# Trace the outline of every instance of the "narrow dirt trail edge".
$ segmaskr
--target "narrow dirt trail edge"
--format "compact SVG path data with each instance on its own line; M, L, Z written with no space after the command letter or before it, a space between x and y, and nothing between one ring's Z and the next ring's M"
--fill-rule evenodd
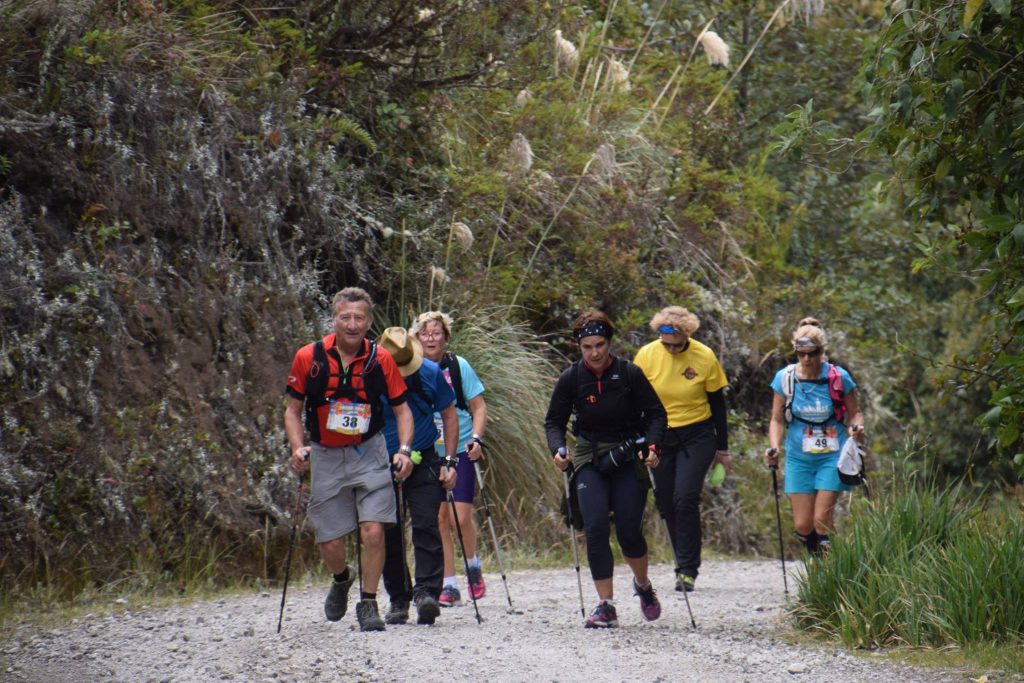
M321 612L326 586L301 584L290 587L282 634L275 634L281 593L264 592L193 603L184 606L115 612L113 616L88 616L57 630L19 632L0 647L0 680L9 681L272 681L660 681L879 681L966 681L967 674L897 666L877 658L853 656L844 649L787 645L779 635L787 629L781 574L777 561L707 561L690 600L698 629L692 630L682 595L673 591L671 566L654 565L651 575L664 608L660 620L644 623L625 565L616 566L615 586L620 628L606 631L583 630L574 569L510 571L508 577L514 608L510 611L499 574L485 572L488 593L478 604L484 623L477 625L471 602L443 610L435 626L390 626L385 633L359 633L352 605L340 623L326 623ZM588 613L597 601L584 566L584 594ZM386 596L378 602L386 610Z

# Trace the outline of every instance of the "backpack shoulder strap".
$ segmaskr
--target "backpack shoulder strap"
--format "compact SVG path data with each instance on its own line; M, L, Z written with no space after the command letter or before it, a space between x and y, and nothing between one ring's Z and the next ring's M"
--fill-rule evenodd
M448 369L451 382L452 388L456 396L456 404L458 408L468 412L468 403L465 397L462 381L461 369L457 354L450 352L445 352L441 360L441 368Z
M836 421L842 423L846 415L845 393L843 386L842 374L838 366L830 362L828 373L828 385L830 396L832 400L834 408L834 414Z
M785 406L784 413L786 424L792 423L793 417L791 406L793 401L796 365L790 364L784 369L782 377L782 391L785 401Z
M330 375L330 366L325 346L322 339L316 341L313 347L313 359L306 376L304 406L306 427L315 442L320 440L317 410L325 401L325 397Z

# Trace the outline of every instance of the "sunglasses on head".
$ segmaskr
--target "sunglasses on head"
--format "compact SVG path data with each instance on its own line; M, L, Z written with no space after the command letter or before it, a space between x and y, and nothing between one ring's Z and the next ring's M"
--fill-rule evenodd
M808 357L816 357L822 354L822 349L818 348L810 351L796 351L797 358Z

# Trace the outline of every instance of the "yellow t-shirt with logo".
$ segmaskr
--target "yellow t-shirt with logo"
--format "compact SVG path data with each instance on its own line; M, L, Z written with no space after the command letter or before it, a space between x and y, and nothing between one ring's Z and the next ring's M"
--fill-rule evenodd
M710 419L711 413L706 394L724 388L728 383L725 373L713 351L702 343L691 338L686 350L677 354L670 354L657 339L644 346L637 352L634 363L641 368L657 393L667 413L669 428L676 428Z

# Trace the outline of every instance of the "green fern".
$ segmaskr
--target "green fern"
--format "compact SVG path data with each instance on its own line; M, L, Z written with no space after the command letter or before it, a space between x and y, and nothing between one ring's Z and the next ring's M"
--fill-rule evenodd
M315 124L317 128L330 131L329 139L333 144L337 144L345 137L354 139L361 143L369 149L371 153L377 151L377 144L369 132L357 122L339 113L334 113L327 116L321 115L317 117Z

